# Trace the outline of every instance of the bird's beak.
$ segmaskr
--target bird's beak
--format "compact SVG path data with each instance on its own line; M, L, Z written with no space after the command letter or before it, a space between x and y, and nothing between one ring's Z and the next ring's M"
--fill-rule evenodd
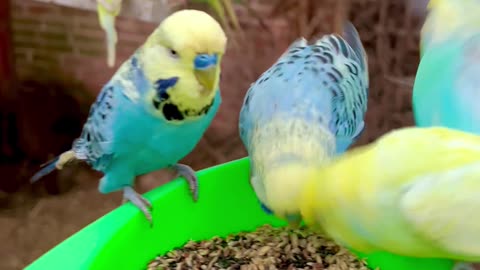
M215 54L200 54L196 56L194 61L195 75L198 81L204 88L206 93L211 93L216 88L217 80L219 76L218 60L218 56Z

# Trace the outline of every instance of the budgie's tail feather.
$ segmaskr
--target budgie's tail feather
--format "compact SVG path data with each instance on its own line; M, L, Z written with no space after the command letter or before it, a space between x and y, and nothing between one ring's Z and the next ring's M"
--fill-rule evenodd
M353 24L349 21L346 21L343 30L343 37L354 51L356 54L358 58L363 69L364 70L366 70L367 66L367 56L364 48L362 44L358 33L356 29Z
M33 183L37 181L46 175L50 173L56 169L62 169L65 164L75 159L75 155L74 151L70 150L70 151L65 152L46 163L41 166L44 168L42 168L36 173L31 177L30 182Z
M56 164L59 159L59 155L52 160L48 162L45 164L43 164L41 169L31 177L30 182L33 183L37 181L46 175L47 175L56 169Z

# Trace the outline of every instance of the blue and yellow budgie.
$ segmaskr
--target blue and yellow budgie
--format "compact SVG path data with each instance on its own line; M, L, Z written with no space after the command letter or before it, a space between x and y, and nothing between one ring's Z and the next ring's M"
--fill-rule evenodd
M318 227L342 245L366 253L384 251L399 255L420 258L442 258L460 261L480 261L480 223L477 218L480 208L480 136L462 131L440 127L408 127L389 132L370 144L350 150L343 155L335 158L330 165L318 169L304 185L300 209L306 224L312 227ZM465 269L468 265L459 263L455 269Z
M187 179L195 201L198 195L197 180L194 172L189 166L177 163L195 147L216 114L221 102L219 87L220 63L226 49L227 38L220 25L207 13L195 10L183 10L174 13L165 19L140 48L123 64L112 78L103 88L92 107L80 137L74 141L72 149L61 155L32 177L32 182L55 169L61 169L67 162L75 160L85 161L95 169L104 173L99 185L99 192L106 193L123 190L125 199L130 201L144 212L147 219L151 220L150 203L132 188L136 176L169 167L175 170Z
M107 63L109 67L113 67L115 63L116 54L117 34L115 27L115 19L119 14L121 12L122 0L97 0L97 11L100 24L106 35L107 59Z
M442 126L480 134L480 108L476 103L480 96L480 0L435 0L429 2L429 12L421 33L421 43L422 57L416 75L413 92L413 108L416 125L421 127L432 126Z
M309 45L305 39L296 40L286 51L248 90L240 113L239 124L240 136L251 160L251 184L264 210L287 220L293 225L300 223L300 215L297 203L303 180L308 178L314 169L328 161L335 155L344 152L360 135L364 129L364 116L367 110L368 88L368 71L366 55L356 30L352 24L348 22L345 28L344 38L337 35L326 35Z

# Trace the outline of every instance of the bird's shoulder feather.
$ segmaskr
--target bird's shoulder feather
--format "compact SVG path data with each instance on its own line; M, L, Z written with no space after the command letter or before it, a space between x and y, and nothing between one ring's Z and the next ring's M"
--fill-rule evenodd
M114 149L117 137L114 128L117 122L122 120L117 117L119 110L125 109L125 105L132 101L125 95L121 86L112 82L103 88L92 105L87 119L80 136L73 144L73 149L79 159L84 160L98 170L102 170L106 168L114 154Z

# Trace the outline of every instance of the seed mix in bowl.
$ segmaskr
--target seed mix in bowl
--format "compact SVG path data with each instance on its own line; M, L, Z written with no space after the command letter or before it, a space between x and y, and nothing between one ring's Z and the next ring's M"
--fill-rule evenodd
M265 225L250 233L242 233L228 236L224 239L217 237L204 241L198 242L190 241L183 248L171 251L163 256L159 256L147 266L147 270L224 270L292 270L296 269L313 270L368 270L364 262L360 261L348 251L329 240L305 228L295 229L286 227L274 228L269 225Z

